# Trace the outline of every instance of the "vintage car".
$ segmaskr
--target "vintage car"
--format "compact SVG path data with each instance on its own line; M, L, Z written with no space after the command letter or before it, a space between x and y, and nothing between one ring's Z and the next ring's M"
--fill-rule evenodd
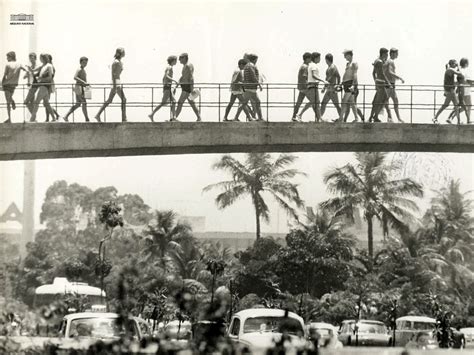
M150 329L148 325L143 319L136 317L131 318L123 324L119 324L119 315L116 313L94 312L84 312L80 313L67 314L62 320L59 332L58 344L62 348L86 348L98 341L111 342L120 338L126 335L130 336L132 340L138 340L151 335Z
M420 332L428 332L433 333L436 325L436 320L433 318L422 316L405 316L396 319L395 342L395 346L404 346L416 336Z
M346 346L379 346L379 347L391 345L392 340L388 330L383 322L372 320L344 320L340 326L338 339Z
M289 342L289 346L297 349L305 347L306 343L306 334L303 319L295 313L286 311L280 309L254 308L241 311L233 315L228 330L228 335L230 339L238 344L241 349L247 348L253 354L265 353L268 348L274 346L277 342L281 340L283 334L288 337Z
M465 344L466 348L474 348L474 327L469 327L471 328L461 328L460 331L464 334L465 338Z
M310 322L307 326L307 332L309 340L313 341L314 336L318 336L319 340L319 346L324 347L333 337L337 336L337 328L331 324L322 322ZM339 346L342 347L342 342ZM340 342L337 339L336 342Z

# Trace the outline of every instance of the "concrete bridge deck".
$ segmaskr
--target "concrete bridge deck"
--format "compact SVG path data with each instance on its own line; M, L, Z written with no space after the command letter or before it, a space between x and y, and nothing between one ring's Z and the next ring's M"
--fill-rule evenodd
M347 123L342 124L326 123L318 124L314 123L254 122L247 123L241 122L218 123L210 122L175 122L153 123L50 123L0 124L0 160L18 160L89 157L127 156L173 154L236 153L261 151L272 152L317 152L340 151L401 151L474 153L474 125L449 125L381 123L377 124Z

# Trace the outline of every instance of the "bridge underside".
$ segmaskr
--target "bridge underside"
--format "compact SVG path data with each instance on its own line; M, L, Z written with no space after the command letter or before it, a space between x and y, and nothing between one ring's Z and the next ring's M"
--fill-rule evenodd
M289 123L262 123L167 122L163 123L50 123L4 124L0 126L0 160L18 160L87 157L127 156L173 154L230 153L255 152L259 151L272 152L317 152L340 151L403 151L436 152L474 152L474 125L441 125L381 123L377 124Z

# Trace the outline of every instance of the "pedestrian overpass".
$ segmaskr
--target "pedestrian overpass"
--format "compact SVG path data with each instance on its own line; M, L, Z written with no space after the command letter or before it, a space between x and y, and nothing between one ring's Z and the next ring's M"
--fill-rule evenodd
M181 117L186 122L163 122L169 118L169 108L163 108L155 117L159 122L151 123L147 116L161 98L162 87L158 84L125 84L124 89L127 96L127 123L120 122L120 104L118 100L106 110L102 123L93 122L84 123L80 107L71 118L69 123L29 123L26 111L22 104L18 104L11 124L0 124L0 160L23 160L36 159L181 154L268 152L384 151L449 152L474 153L474 125L434 125L430 121L443 99L443 86L411 85L397 85L401 114L406 123L314 123L314 114L309 110L304 117L305 122L290 122L293 107L298 94L295 84L264 84L260 93L264 122L221 122L229 94L229 84L195 84L202 90L197 102L204 122L191 122L195 117L189 107L184 107ZM53 107L62 115L68 110L73 101L73 84L56 84L57 90L51 99ZM88 103L89 117L93 117L107 96L109 85L94 83L92 99ZM360 90L358 107L368 116L374 91L373 85L359 85ZM26 96L27 88L19 86L15 95L18 103L22 101L20 95ZM336 118L337 114L333 106L329 106L324 119ZM4 112L6 106L2 101L0 111ZM441 117L443 122L447 113ZM464 112L461 119L465 122Z
M222 153L267 152L318 152L341 151L407 151L430 152L461 152L474 153L474 125L463 125L457 126L420 124L318 123L297 123L251 122L247 123L177 122L155 123L113 123L101 124L93 123L73 124L63 123L49 124L39 123L2 125L0 129L0 160L18 160L87 157L130 156L144 155Z

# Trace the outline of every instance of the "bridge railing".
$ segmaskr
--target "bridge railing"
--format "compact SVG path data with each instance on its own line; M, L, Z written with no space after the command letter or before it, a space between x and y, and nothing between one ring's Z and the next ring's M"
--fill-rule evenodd
M431 123L436 112L444 101L444 90L442 85L397 85L396 89L401 117L407 123ZM288 122L291 118L298 95L297 85L293 83L262 83L262 91L258 91L260 99L263 117L266 121L277 122ZM163 89L163 85L155 83L126 83L121 85L127 98L127 116L129 122L149 122L148 116L154 107L161 102ZM194 87L201 93L196 102L204 122L219 122L223 119L225 110L230 98L230 83L195 83ZM74 84L66 83L55 84L56 91L51 95L50 101L54 109L63 117L75 102ZM87 101L89 117L92 121L99 108L107 99L111 88L111 84L97 84L91 83L92 99ZM18 108L12 112L12 123L28 122L30 114L23 103L29 89L25 83L17 87L14 97ZM369 116L375 91L375 84L359 84L359 94L357 100L358 108L362 111L366 121ZM101 119L106 122L121 122L120 112L121 102L117 95L112 102L104 112ZM168 120L171 116L169 103L155 115L155 122ZM329 102L324 117L328 122L339 117L332 102ZM195 120L194 113L188 109L189 105L186 101L179 119L185 121ZM80 107L70 117L70 121L75 122L84 121ZM314 112L310 109L303 117L303 121L314 121ZM238 106L237 99L228 118L233 119ZM0 103L3 118L6 106L5 100L2 96ZM394 123L396 119L392 99L389 104ZM441 119L445 119L452 110L452 106L442 115ZM38 115L38 121L42 121L42 103ZM178 100L181 91L179 87L174 98ZM340 105L344 92L338 92ZM348 122L354 119L351 111ZM320 102L325 94L320 93ZM382 110L382 116L386 116L385 110ZM305 100L300 109L309 101ZM319 85L320 92L324 85ZM245 120L245 116L242 112L242 119ZM384 122L387 118L381 118Z

